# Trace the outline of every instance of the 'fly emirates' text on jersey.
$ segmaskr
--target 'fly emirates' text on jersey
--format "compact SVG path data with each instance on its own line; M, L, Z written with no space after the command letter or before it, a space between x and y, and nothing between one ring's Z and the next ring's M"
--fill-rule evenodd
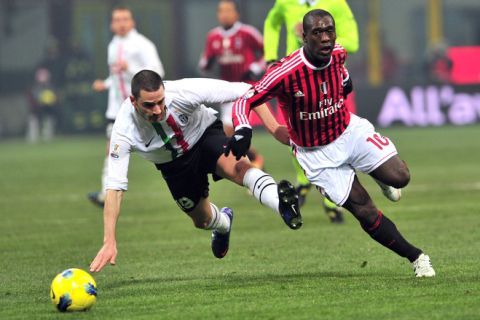
M290 55L284 58L268 70L262 79L254 85L243 98L238 99L235 103L233 109L233 118L235 129L244 126L250 127L248 116L251 109L275 97L279 98L278 103L284 117L287 121L290 137L294 144L304 147L312 147L326 145L338 138L347 127L350 120L350 113L344 106L344 86L347 82L349 77L348 71L344 66L346 55L345 49L337 44L334 48L330 62L325 67L317 68L306 59L302 48L295 51Z
M165 118L161 121L153 124L145 119L135 109L129 97L124 101L117 116L113 129L110 145L108 161L108 175L106 188L116 190L127 190L128 184L127 174L130 155L134 151L142 157L156 164L169 162L188 152L199 141L205 130L216 121L216 111L207 106L234 101L243 95L251 85L244 83L230 83L222 80L206 79L183 79L175 81L165 81L165 100L167 112Z

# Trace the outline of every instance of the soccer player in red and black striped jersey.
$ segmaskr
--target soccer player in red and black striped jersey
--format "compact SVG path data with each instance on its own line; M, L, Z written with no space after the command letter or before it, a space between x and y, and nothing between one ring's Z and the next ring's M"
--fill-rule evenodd
M350 113L344 106L344 100L353 87L351 78L344 65L346 53L342 47L335 44L335 23L331 13L318 9L307 13L303 20L303 47L281 60L266 72L263 78L250 89L244 97L237 100L234 105L233 116L235 131L225 150L225 155L231 151L237 157L244 155L250 143L252 131L247 118L250 110L273 98L277 97L289 130L291 144L295 155L309 180L327 197L336 204L345 208L357 218L363 228L373 239L412 262L416 277L433 277L435 273L428 256L404 239L396 227L375 205L367 192L356 177L356 170L370 175L377 181L386 197L393 201L399 201L401 194L400 189L407 185L410 179L408 167L400 158L392 141L376 132L372 124L367 120Z
M216 64L219 65L220 79L232 82L242 82L253 83L261 77L265 71L266 65L263 58L263 38L260 32L253 26L240 22L238 6L236 0L220 0L218 4L217 11L218 26L209 31L205 43L205 48L199 63L199 67L203 72L211 71ZM232 103L227 103L219 106L220 116L223 123L225 132L230 137L233 133L232 116L231 112L232 108ZM263 165L263 157L252 148L249 151L248 156L254 166L261 168Z

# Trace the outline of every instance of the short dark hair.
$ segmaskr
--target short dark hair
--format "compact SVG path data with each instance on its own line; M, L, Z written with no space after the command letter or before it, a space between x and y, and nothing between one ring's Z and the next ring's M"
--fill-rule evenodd
M332 20L335 27L335 21L333 17L328 11L320 9L315 9L306 13L303 19L303 28L304 32L311 27L313 18L316 17L320 17L329 16Z
M219 0L219 4L223 2L231 3L233 4L235 9L239 14L240 10L238 2L235 0Z
M149 92L153 92L158 90L159 88L164 86L163 81L160 75L154 71L150 70L142 70L136 73L132 79L131 86L131 92L136 100L140 95L140 91L143 90Z
M115 5L112 9L111 11L113 12L114 11L128 11L132 12L132 11L129 6L123 5Z

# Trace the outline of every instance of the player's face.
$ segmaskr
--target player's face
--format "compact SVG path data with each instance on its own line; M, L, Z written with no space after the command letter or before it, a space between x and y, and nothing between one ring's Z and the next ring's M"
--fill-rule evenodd
M138 99L135 100L133 104L136 110L141 114L143 118L152 123L160 121L164 119L166 115L165 96L165 91L163 85L156 91L152 92L141 90Z
M304 42L304 46L310 57L314 59L313 63L325 63L329 61L335 44L336 34L334 22L330 16L324 16L322 17L313 17L311 24L307 30L304 30L303 38Z
M239 18L238 12L236 11L235 4L231 2L220 2L217 9L217 18L220 25L226 28L228 28L232 26Z
M132 14L129 10L114 10L112 13L111 29L114 34L123 37L135 27L135 23L133 19Z

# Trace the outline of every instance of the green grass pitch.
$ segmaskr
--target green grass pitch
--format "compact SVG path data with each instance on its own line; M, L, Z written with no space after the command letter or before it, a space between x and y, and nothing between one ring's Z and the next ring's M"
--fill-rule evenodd
M429 254L437 273L435 279L415 279L410 264L370 239L348 213L344 225L330 225L321 208L319 195L312 190L303 209L304 226L298 231L289 230L272 211L259 205L245 190L226 181L211 183L211 200L219 206L231 206L235 214L229 254L224 260L215 259L211 253L209 232L198 230L173 202L160 174L153 165L134 155L130 164L130 190L126 193L117 229L118 250L117 265L107 267L95 277L99 291L97 303L89 312L66 315L58 313L50 302L49 293L50 282L58 272L70 267L86 269L102 244L103 232L102 212L87 201L85 193L98 189L103 156L104 139L100 137L62 137L49 144L28 145L20 141L0 142L0 319L329 319L478 319L480 315L480 126L379 130L394 141L402 157L410 166L412 178L399 203L388 203L369 176L359 175L379 208L394 221L406 238ZM277 180L294 178L288 150L263 132L255 132L254 144L266 156L266 168Z

